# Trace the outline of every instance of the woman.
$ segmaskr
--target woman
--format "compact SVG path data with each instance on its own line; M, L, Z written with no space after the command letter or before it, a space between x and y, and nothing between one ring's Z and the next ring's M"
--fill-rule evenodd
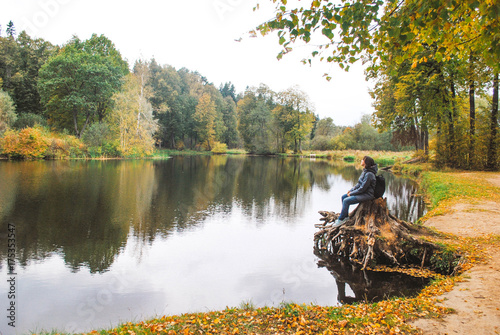
M376 175L378 168L372 157L366 156L361 160L361 166L363 167L363 171L356 185L350 190L342 196L342 210L338 218L335 222L333 226L336 227L340 226L346 222L348 218L349 210L350 205L374 199L374 193L376 181Z

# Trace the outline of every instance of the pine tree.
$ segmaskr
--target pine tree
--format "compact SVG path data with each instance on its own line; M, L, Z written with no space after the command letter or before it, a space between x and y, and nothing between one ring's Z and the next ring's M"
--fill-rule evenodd
M8 25L7 26L6 32L8 36L13 37L15 37L16 32L15 29L14 25L12 21L9 21Z

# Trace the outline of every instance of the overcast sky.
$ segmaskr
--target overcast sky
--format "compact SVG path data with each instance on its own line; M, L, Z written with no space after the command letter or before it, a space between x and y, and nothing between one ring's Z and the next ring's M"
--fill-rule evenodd
M39 37L59 45L66 43L75 34L81 39L87 39L94 33L103 34L114 42L116 47L132 66L135 60L142 58L148 60L154 57L158 63L171 65L178 69L185 67L192 71L197 71L218 87L221 83L232 82L240 93L248 86L257 86L262 82L277 92L296 85L309 96L320 118L332 117L336 125L353 125L358 122L363 114L373 113L372 102L368 92L371 84L365 81L361 64L355 66L347 73L339 69L337 65L317 62L310 67L302 64L300 60L309 55L312 50L308 47L299 47L279 61L275 58L280 49L275 36L251 38L247 33L260 23L273 17L273 5L271 0L260 0L260 10L253 12L257 0L144 0L140 1L121 0L0 0L0 21L3 37L7 23L12 19L18 33L25 29L31 37ZM326 71L334 78L329 82L322 77Z

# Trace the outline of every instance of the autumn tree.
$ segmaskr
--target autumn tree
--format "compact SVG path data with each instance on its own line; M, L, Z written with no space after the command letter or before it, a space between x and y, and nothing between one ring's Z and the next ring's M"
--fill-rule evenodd
M155 115L158 118L160 126L158 137L163 144L174 149L178 140L182 138L184 131L185 124L184 115L178 103L178 98L183 92L182 81L177 71L171 66L166 65L164 66L158 64L154 59L149 62L150 76L148 82L151 92L149 99L153 107Z
M196 123L195 128L199 141L210 151L211 150L215 140L215 127L216 111L215 104L208 93L204 93L200 99L196 108L193 118Z
M265 35L276 30L282 48L279 57L291 51L294 44L300 41L312 45L311 57L303 61L310 63L315 59L338 63L341 68L348 69L351 64L362 58L369 65L368 78L380 78L385 82L381 82L373 93L377 101L379 125L383 127L394 127L396 138L411 137L417 147L426 150L430 131L435 132L439 149L437 157L445 163L454 166L459 162L466 162L464 167L473 165L476 135L475 110L474 101L477 89L481 90L477 69L490 68L492 72L498 73L500 49L500 25L498 5L489 1L466 0L461 2L432 0L379 1L368 3L361 0L350 2L310 1L308 5L299 8L282 0L277 2L275 18L259 26L258 30ZM493 101L490 123L496 127L491 127L489 138L496 138L498 130ZM464 93L469 95L467 133L464 133ZM488 152L490 162L495 160L498 149L496 140L492 140ZM396 103L391 112L391 98ZM380 120L380 116L389 117L389 120ZM388 94L384 98L378 94ZM464 149L465 142L469 150Z
M284 137L289 141L293 143L293 149L295 153L302 152L302 143L308 136L312 130L314 119L313 108L308 96L302 91L296 87L293 87L279 93L277 97L278 106L276 107L275 114L279 119L282 126Z
M249 89L244 94L243 98L238 101L237 108L237 112L239 120L238 129L244 143L245 149L253 153L266 154L271 153L276 151L279 144L274 141L279 134L273 128L274 120L271 112L275 105L273 99L274 93L265 85L259 86L261 87Z
M128 66L110 40L103 36L94 35L88 41L82 41L75 37L55 56L51 58L40 69L38 86L42 101L46 107L49 122L61 129L73 129L75 135L80 137L87 126L93 122L102 122L107 112L111 109L112 97L120 88L122 83L122 78L128 71Z
M119 140L119 146L121 153L125 156L141 156L153 154L154 146L154 135L158 128L158 122L155 120L152 107L147 98L146 88L146 82L147 74L142 72L137 66L134 74L128 74L122 90L113 96L114 104L112 112L108 114L106 120L114 134ZM147 69L142 68L142 70L147 71Z
M414 54L425 45L439 45L439 51L433 56L437 61L441 61L451 54L461 56L468 55L471 49L490 56L487 62L488 66L499 68L497 60L500 50L500 27L498 6L494 2L472 0L443 2L439 0L381 0L368 3L362 0L333 2L326 0L311 0L308 5L295 6L286 0L273 0L276 5L276 13L274 18L256 28L264 35L276 30L282 48L279 57L291 51L294 44L300 41L307 43L314 41L321 41L312 48L311 57L308 61L316 57L322 60L338 63L341 67L346 68L363 56L374 56L386 61L390 57L381 53L379 42L389 38L395 48L404 48L405 53L401 53L397 58L410 59L419 62L423 58L414 58Z

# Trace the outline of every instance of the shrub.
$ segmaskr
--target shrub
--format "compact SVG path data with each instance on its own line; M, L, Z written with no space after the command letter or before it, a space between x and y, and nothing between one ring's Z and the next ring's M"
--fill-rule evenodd
M317 135L319 136L315 136L311 143L311 149L314 150L319 150L324 151L333 149L332 141L329 137L322 135Z
M103 151L106 156L115 157L119 157L122 155L121 150L120 150L118 141L114 141L114 142L109 141L105 143L104 143L102 147L103 147Z
M98 146L99 147L93 146L89 147L88 147L87 151L89 156L92 158L96 158L101 157L103 156L103 152L102 147Z
M344 156L343 159L344 161L349 162L354 162L355 160L355 156L349 155L348 156Z
M81 138L84 143L90 147L100 147L104 145L106 141L110 140L111 133L108 124L104 123L95 123L86 129Z
M183 141L181 140L179 141L177 141L176 146L175 145L176 150L183 150L185 149L185 145Z
M342 136L336 136L330 140L330 148L333 150L345 150L347 147L342 138Z
M68 157L69 155L69 146L67 142L62 139L58 138L52 138L48 149L45 157L48 158L63 159Z
M376 162L379 167L390 166L390 165L394 165L395 161L395 159L391 158L378 158L376 161Z
M0 145L2 148L2 154L10 158L37 159L44 158L50 141L45 137L40 128L25 128L18 132L14 131L7 131L2 139L0 139Z
M76 137L71 135L66 135L65 139L68 144L69 148L69 158L85 157L86 155L86 151L87 151L86 147L81 141L81 140Z
M223 154L227 153L227 145L224 143L218 142L216 141L213 145L211 152L215 154Z
M101 146L90 146L87 150L88 154L91 158L108 157L121 157L121 152L118 144L111 142L106 142ZM140 150L135 147L130 147L127 152L124 153L124 156L129 157L141 157Z

